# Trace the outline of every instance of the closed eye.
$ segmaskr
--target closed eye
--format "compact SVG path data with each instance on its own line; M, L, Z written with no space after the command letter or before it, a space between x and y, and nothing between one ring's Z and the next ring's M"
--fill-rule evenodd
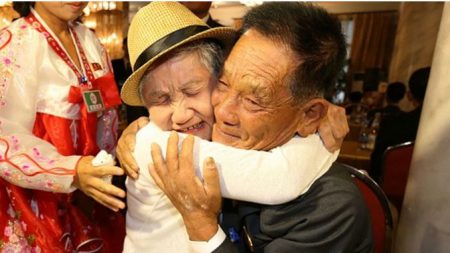
M223 91L229 88L227 87L229 86L228 83L224 82L226 81L220 80L219 81L217 85L217 89L220 91Z
M258 111L262 109L264 109L263 108L257 100L248 97L244 97L243 99L243 103L246 109L250 111Z
M146 106L151 106L166 105L170 103L170 96L167 94L163 94L155 97L153 97L149 99L147 99L146 104Z
M200 93L201 89L185 89L187 90L183 90L183 92L186 96L191 97L196 95Z
M164 105L169 103L170 101L170 96L168 95L165 95L158 97L157 101L155 102L159 105Z

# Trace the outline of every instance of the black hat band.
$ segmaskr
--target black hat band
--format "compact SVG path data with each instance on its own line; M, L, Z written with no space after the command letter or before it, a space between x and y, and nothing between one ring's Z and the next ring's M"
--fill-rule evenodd
M133 67L134 72L136 70L153 58L162 52L180 42L189 38L190 37L207 30L210 29L208 26L196 25L188 26L179 30L177 30L163 37L151 45L142 52L137 59Z

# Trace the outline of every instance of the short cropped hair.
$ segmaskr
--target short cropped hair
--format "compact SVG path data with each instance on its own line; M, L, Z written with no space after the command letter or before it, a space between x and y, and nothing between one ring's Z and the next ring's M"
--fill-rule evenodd
M426 90L431 69L430 67L424 67L426 68L421 68L413 72L409 80L408 85L411 93L415 99L421 102L423 102L425 95Z
M330 91L337 79L338 73L342 69L346 55L346 47L344 35L343 36L340 21L322 8L308 3L290 2L273 2L269 3L265 3L252 9L245 15L242 28L240 32L243 33L250 29L253 29L270 39L288 46L302 62L297 66L288 83L291 92L296 102L300 102L306 99L324 95L325 92Z
M394 82L389 84L386 91L386 95L387 101L394 103L396 103L400 101L404 96L406 91L406 85L401 82Z
M217 79L222 69L224 58L224 52L222 47L216 42L212 40L201 40L192 42L185 45L174 50L151 65L141 79L139 85L139 94L143 103L147 106L143 98L143 91L144 85L146 85L149 74L155 67L161 64L169 59L190 54L197 53L200 59L200 61L216 79Z

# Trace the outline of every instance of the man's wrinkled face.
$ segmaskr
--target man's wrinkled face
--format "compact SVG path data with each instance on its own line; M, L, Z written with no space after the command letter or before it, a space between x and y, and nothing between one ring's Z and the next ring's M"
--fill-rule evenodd
M149 111L150 119L163 130L173 130L198 136L204 139L210 140L214 118L213 111L210 100L212 88L217 81L207 68L200 62L200 58L197 53L193 52L186 55L177 56L166 61L150 71L145 81L143 91L142 89L144 102Z
M244 33L233 48L225 63L224 70L214 91L211 99L216 119L213 129L213 141L236 147L249 149L268 150L285 143L295 135L302 117L298 105L294 105L293 98L287 85L290 74L299 63L298 60L290 50L280 43L275 42L265 37L256 31L250 30Z

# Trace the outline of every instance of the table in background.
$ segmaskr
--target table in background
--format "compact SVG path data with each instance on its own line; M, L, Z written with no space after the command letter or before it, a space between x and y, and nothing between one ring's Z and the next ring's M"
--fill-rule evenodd
M371 154L372 150L364 149L360 149L360 143L356 141L350 140L345 140L342 145L337 161L343 163L350 165L358 169L362 169L368 171L370 170L370 162Z

